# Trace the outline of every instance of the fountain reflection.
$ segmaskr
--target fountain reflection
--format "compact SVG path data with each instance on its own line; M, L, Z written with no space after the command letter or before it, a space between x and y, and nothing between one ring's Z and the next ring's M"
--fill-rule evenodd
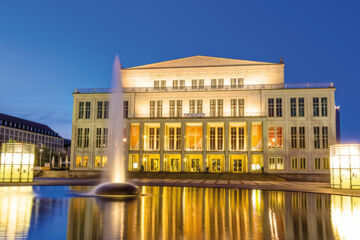
M33 199L34 195L31 186L20 186L18 187L1 187L0 198L0 237L6 236L6 239L12 239L25 238L28 234L30 226L32 209L33 205Z
M333 212L329 212L331 196L285 192L272 192L252 190L205 188L157 187L142 187L143 197L121 202L105 201L100 199L78 198L70 199L68 226L68 239L112 239L116 238L137 239L237 239L331 239L335 238L331 222L334 226L336 236L343 234L337 228L344 228L334 221ZM332 215L334 222L330 221Z

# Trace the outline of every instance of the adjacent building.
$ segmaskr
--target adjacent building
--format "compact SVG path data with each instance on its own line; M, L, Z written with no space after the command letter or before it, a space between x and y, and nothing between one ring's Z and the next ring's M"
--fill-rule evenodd
M129 171L204 172L231 172L236 173L255 172L282 173L329 173L329 146L336 143L335 88L333 83L320 83L286 84L284 80L284 62L273 63L200 56L193 56L169 61L122 69L126 131L126 163ZM100 170L107 167L108 128L110 89L76 89L73 94L73 117L71 159L71 170Z

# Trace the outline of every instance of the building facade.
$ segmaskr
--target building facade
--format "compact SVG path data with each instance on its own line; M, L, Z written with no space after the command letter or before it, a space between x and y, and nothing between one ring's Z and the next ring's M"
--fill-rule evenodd
M64 139L60 136L56 132L46 125L16 117L5 114L0 113L0 145L5 142L12 140L18 142L31 143L36 145L36 160L39 160L41 154L44 162L42 163L50 161L51 156L58 156L63 151L64 147Z
M135 67L122 69L124 101L126 160L129 171L207 172L227 172L240 173L251 172L286 173L329 173L329 145L336 143L335 90L333 83L284 84L284 63L271 63L199 56L190 57ZM71 170L105 169L107 165L107 148L110 89L79 89L74 91L71 160Z

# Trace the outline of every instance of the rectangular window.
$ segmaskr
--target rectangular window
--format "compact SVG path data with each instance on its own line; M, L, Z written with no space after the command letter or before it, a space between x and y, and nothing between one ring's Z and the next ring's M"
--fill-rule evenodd
M231 116L233 117L237 116L237 99L231 99Z
M150 101L150 118L154 118L155 116L155 101Z
M177 100L176 103L177 103L176 107L177 111L176 109L177 112L176 115L177 117L181 117L182 115L182 100Z
M220 127L209 127L209 150L223 150L223 128L222 126Z
M237 79L235 78L231 78L231 88L236 88L237 86Z
M322 140L323 148L326 148L324 149L328 148L328 127L322 127Z
M274 117L274 100L273 98L269 98L268 101L268 117Z
M180 80L180 89L185 89L185 80Z
M217 102L217 115L218 117L222 117L223 115L223 99L218 99Z
M169 145L168 149L170 150L174 150L175 146L175 128L172 127L168 129L169 133Z
M233 150L237 150L237 128L235 127L231 127L230 130L230 142L231 146L230 149Z
M90 118L91 103L90 102L86 102L85 117L85 119L90 119Z
M97 119L102 119L103 115L103 103L102 101L98 101L97 106Z
M300 148L304 149L305 147L305 127L299 127L299 148Z
M130 129L130 150L139 150L140 136L140 125L138 124L131 124Z
M158 80L156 81L154 81L154 89L157 90L159 89L160 85Z
M104 119L108 119L109 117L109 101L104 101L104 114L103 115Z
M283 148L283 131L282 127L277 127L276 130L276 147L279 148Z
M283 146L283 136L282 127L269 127L268 134L268 147L271 148L282 148Z
M186 146L187 150L191 150L200 151L202 150L202 126L198 126L188 125L186 127Z
M319 149L320 147L320 127L314 127L314 147L315 149Z
M211 79L211 88L216 88L216 85L217 79Z
M275 158L274 157L270 157L269 160L269 169L275 169L276 167L275 162Z
M216 141L215 137L216 139L216 131L215 127L210 127L209 134L210 141L209 144L209 150L215 150Z
M149 127L148 130L148 150L159 150L160 128L158 127Z
M314 97L313 100L313 116L318 117L319 115L319 99L318 97Z
M197 100L197 113L202 113L203 111L203 100Z
M284 169L283 158L282 157L278 157L277 160L277 169L279 170L283 170Z
M297 128L295 127L291 127L291 148L297 148Z
M297 170L298 168L298 158L294 157L291 157L291 166L292 170Z
M101 146L101 128L97 128L96 131L96 148L100 148Z
M304 98L299 98L298 101L298 109L299 107L298 113L299 117L304 117L304 111L305 113L304 108Z
M179 83L179 81L177 80L173 80L173 89L176 89L174 90L178 89Z
M171 118L175 117L175 100L170 100L169 103L169 115Z
M84 133L84 148L88 148L89 146L89 128L85 128Z
M124 101L123 104L123 116L124 118L128 118L128 114L129 102L128 101Z
M84 117L84 102L79 102L78 117L79 119L83 119Z
M108 144L108 128L103 128L103 133L102 138L103 136L102 142L103 148L106 148Z
M216 99L210 99L210 117L215 117L216 115Z
M254 151L262 151L262 124L260 123L251 123L251 150Z
M224 79L218 79L218 88L223 88L224 86Z
M314 161L315 168L316 170L320 170L321 168L321 164L320 166L321 162L321 159L319 158L315 158Z
M325 170L329 170L330 169L330 165L329 158L323 158L323 169Z
M244 83L244 78L238 78L238 87L241 88L243 87Z
M321 112L323 117L326 117L328 115L327 106L327 99L326 97L322 97L321 100Z
M282 99L280 98L276 98L276 116L278 117L282 117Z
M244 117L244 99L238 99L238 116L242 117L243 115Z
M223 127L218 127L217 130L217 150L223 150Z
M82 142L83 134L83 130L82 128L78 128L77 139L77 146L78 148L82 148Z
M161 89L164 90L166 89L166 80L162 80L161 83Z
M203 89L204 87L204 79L200 79L198 80L199 82L199 89Z
M235 126L230 128L230 150L235 151L240 151L245 150L245 128L242 126L236 127L238 126Z
M290 108L291 117L296 117L296 98L291 98L290 101L290 107L291 109Z
M181 127L176 127L170 126L166 128L166 134L167 138L164 139L168 139L166 145L167 143L167 150L181 150Z
M190 113L193 113L191 114L195 113L195 100L189 100L189 109Z
M275 148L276 139L275 138L275 129L274 127L270 127L268 131L268 147L271 148Z
M304 158L299 158L299 169L301 170L305 170L306 168L306 159Z
M182 136L181 127L177 127L176 130L176 150L181 150L181 138Z
M162 100L157 100L157 104L156 117L161 118L162 116Z
M194 79L192 81L192 89L197 89L197 81L198 80Z

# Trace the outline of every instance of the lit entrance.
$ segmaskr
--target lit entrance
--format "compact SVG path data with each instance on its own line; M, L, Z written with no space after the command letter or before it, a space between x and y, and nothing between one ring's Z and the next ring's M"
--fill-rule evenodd
M208 155L208 161L207 165L210 172L223 172L224 170L224 156L219 154L214 154L212 155Z
M252 155L251 170L253 172L260 173L262 171L263 165L263 156L261 155Z
M181 171L181 155L179 154L168 154L164 156L165 162L165 171L170 172L177 172Z
M194 154L196 155L187 155L186 167L186 171L189 172L201 172L202 166L202 155L198 154Z
M147 154L149 155L144 155L143 161L144 163L144 170L147 171L153 171L155 172L160 171L160 155L158 154Z
M246 155L231 155L230 158L230 167L231 172L238 173L246 172L246 159L247 159Z

